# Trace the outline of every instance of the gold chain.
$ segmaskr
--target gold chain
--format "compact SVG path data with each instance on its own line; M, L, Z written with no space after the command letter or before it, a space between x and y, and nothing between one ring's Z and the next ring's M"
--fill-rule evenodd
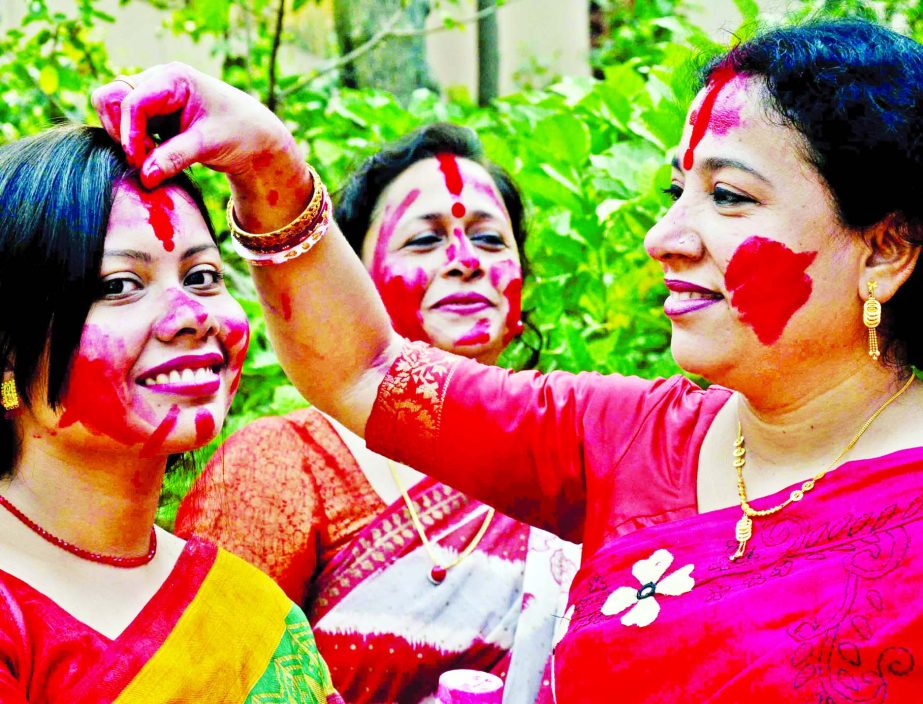
M768 509L757 510L750 506L743 474L743 470L746 464L746 449L740 421L738 419L738 430L734 445L734 467L736 471L738 492L742 515L735 527L735 538L738 542L738 548L729 559L735 561L744 555L747 543L752 537L753 518L769 516L780 511L790 504L802 500L806 494L814 488L816 483L836 468L845 455L853 449L859 440L872 424L889 405L900 397L911 385L915 378L912 373L906 383L883 403L863 424L845 447L828 466L801 484L801 488L793 490L785 501Z
M490 506L487 512L484 521L475 535L469 543L456 558L444 565L434 553L431 542L427 536L416 509L406 490L400 480L393 462L387 459L388 466L395 483L400 491L409 513L413 524L422 541L424 547L434 565L446 570L456 566L472 553L486 533L496 510Z

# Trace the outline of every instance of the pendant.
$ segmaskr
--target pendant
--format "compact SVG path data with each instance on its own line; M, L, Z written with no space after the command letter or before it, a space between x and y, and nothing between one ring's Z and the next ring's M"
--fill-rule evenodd
M735 530L735 538L739 544L735 553L729 557L730 561L735 561L744 556L747 543L752 538L752 519L745 512L737 523Z
M428 576L430 582L435 585L439 585L445 580L447 573L447 569L439 565L435 565L431 570Z

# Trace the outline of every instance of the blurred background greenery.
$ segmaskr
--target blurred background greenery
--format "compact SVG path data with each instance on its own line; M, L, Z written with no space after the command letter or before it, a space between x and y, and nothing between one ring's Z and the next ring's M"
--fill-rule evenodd
M720 37L700 25L701 7L684 0L596 0L587 3L587 70L576 76L556 75L539 56L532 67L518 69L514 89L498 97L497 67L500 60L496 22L498 0L120 0L119 5L145 4L166 31L206 44L222 78L262 99L291 127L310 161L334 190L358 161L416 126L444 119L476 129L490 157L514 175L527 200L532 277L526 282L524 304L542 337L530 331L507 351L501 363L516 367L527 357L526 345L541 346L540 369L589 370L653 376L678 373L669 351L669 323L662 313L663 287L659 267L648 259L641 244L645 233L667 207L668 161L679 140L697 65L736 37L744 38L762 23L780 20L778 10L770 17L755 0L734 0L736 28ZM101 0L31 0L14 18L0 16L0 140L9 141L62 120L95 122L88 100L90 90L118 73L134 70L110 60L108 29L116 19ZM245 268L228 246L222 213L228 194L223 177L202 169L196 171L220 233L230 287L252 321L252 343L240 388L222 436L261 415L285 413L305 403L283 375L268 342L259 305ZM478 34L477 90L440 89L430 75L420 41L432 31L461 31L467 27ZM923 36L921 0L797 0L785 3L785 18L856 15L880 21L920 40ZM324 60L307 68L285 55L287 45L303 41L303 34L287 25L308 5L325 3L333 19ZM169 527L178 502L194 476L190 470L168 476L160 520ZM422 20L439 5L465 5L434 29ZM197 453L198 463L208 458L217 442Z

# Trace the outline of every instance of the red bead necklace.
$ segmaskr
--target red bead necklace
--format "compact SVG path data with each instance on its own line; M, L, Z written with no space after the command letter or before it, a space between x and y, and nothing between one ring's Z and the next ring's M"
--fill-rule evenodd
M25 525L46 541L80 558L93 562L120 568L129 568L142 566L151 562L156 555L157 545L156 533L153 525L151 530L149 548L146 554L140 556L128 557L104 555L83 549L51 534L26 516L5 497L0 494L0 504Z

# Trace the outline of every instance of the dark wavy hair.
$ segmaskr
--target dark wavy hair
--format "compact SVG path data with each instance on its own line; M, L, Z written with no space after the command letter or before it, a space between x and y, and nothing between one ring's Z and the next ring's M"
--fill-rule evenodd
M912 244L923 245L923 62L923 48L919 43L873 23L855 19L818 21L769 31L741 44L705 65L700 77L702 86L719 66L728 65L736 71L763 78L771 117L776 116L803 136L804 156L826 182L839 218L845 226L861 231L894 215L902 236ZM923 327L919 323L923 289L923 266L919 262L909 279L882 308L882 328L887 359L893 363L923 367Z
M106 233L116 186L137 173L126 163L123 151L100 127L60 126L37 135L0 146L0 365L0 371L12 369L20 399L29 406L30 395L40 364L47 362L47 403L53 408L58 407L67 384L68 375L91 305L101 295L99 276ZM0 477L10 472L18 454L19 442L11 422L0 417ZM199 189L185 173L169 181L186 191L195 202L213 238L215 234Z
M524 279L529 275L530 269L524 248L527 235L525 209L520 192L508 173L485 157L483 146L473 130L449 123L436 123L416 129L395 142L386 145L378 152L361 162L335 196L335 219L354 251L361 256L363 245L381 195L391 182L416 162L447 153L478 163L486 170L495 183L510 217L514 239L517 245ZM528 345L531 353L524 367L533 368L539 359L542 335L530 320L528 311L523 310L522 317L523 324L532 331L539 343L535 346Z

